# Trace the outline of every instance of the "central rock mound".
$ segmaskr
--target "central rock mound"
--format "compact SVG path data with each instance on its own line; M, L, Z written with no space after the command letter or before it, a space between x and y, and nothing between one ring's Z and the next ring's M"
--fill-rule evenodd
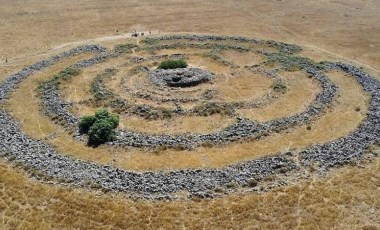
M177 69L157 69L153 71L149 74L149 79L155 84L159 86L176 87L191 87L211 80L214 76L214 74L208 71L202 69L196 68L179 68Z

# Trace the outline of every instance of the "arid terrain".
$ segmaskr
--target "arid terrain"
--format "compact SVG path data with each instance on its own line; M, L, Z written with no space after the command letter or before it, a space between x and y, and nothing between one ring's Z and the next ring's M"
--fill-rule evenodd
M9 154L19 146L0 146L0 229L356 229L375 230L380 228L380 142L374 139L358 157L335 163L332 168L326 161L310 161L303 151L313 145L334 142L355 133L370 114L376 114L371 100L376 97L371 88L341 69L322 66L323 61L348 63L380 81L380 2L375 0L331 0L309 1L294 0L178 1L100 1L18 1L2 0L0 10L0 84L13 74L32 64L77 47L95 44L106 49L105 59L85 67L78 65L78 74L67 79L52 80L64 70L93 57L98 51L84 52L65 57L23 79L4 97L0 94L0 108L14 120L26 136L37 142L37 152L41 151L39 141L45 143L66 159L78 159L102 173L103 167L111 167L143 175L155 172L154 182L144 178L139 182L150 187L141 189L138 185L125 186L120 178L115 179L112 186L103 181L88 180L91 170L79 172L72 177L66 175L71 169L65 168L63 176L51 168L46 174L42 168L27 166L15 156ZM60 114L49 111L49 97L56 92L45 86L51 83L57 88L58 97L51 99L75 118L94 113L100 106L120 114L120 138L111 145L87 146L82 137L75 137L76 123L64 122ZM148 80L160 60L181 54L192 68L206 69L214 74L213 79L193 87L163 90ZM279 128L259 136L245 137L239 128L294 117L315 105L317 111L294 125ZM223 177L217 176L218 182L212 182L213 173L243 171L244 165L257 161L260 168L271 157L291 163L258 173L258 178L246 181L244 171L226 184ZM204 34L222 38L228 36L259 39L252 42L233 40L202 40ZM223 137L225 131L238 127L236 140ZM183 145L172 144L171 136L182 135ZM175 173L186 175L177 177L180 189L167 176ZM126 108L113 105L115 98L128 104ZM323 77L309 70L309 66L322 69ZM95 101L96 90L109 96ZM126 44L132 47L116 53L119 44ZM204 171L209 178L190 177ZM143 32L145 36L130 37L134 31ZM325 94L332 101L316 101ZM209 102L226 106L207 108ZM159 113L147 112L145 108L155 108ZM116 71L109 76L104 74L109 69ZM135 142L125 139L136 134ZM286 66L288 60L292 60L291 69ZM3 141L13 139L8 135ZM24 154L29 157L29 147ZM181 37L172 39L171 34ZM180 99L173 104L172 98ZM208 139L208 134L217 136ZM200 191L205 186L209 191Z

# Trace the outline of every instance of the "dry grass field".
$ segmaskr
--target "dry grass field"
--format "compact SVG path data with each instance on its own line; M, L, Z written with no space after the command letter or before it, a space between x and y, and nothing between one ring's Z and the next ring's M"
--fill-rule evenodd
M1 191L0 195L1 225L6 229L225 229L356 229L377 230L379 225L378 221L380 201L378 196L380 183L379 171L380 163L378 159L362 168L352 167L340 169L322 178L313 178L305 182L268 192L243 196L234 195L224 198L209 200L195 200L171 202L161 202L131 201L118 195L107 195L62 187L48 185L33 181L25 177L23 173L2 163L0 169L1 174L0 181Z
M21 1L2 0L0 10L0 80L30 64L80 44L99 43L109 48L128 37L132 31L151 31L153 35L178 33L235 35L288 42L306 47L299 55L309 57L317 61L336 60L347 62L362 68L380 80L380 2L376 0L323 0L317 1L303 0L218 0L204 1L184 0L170 1L166 0L120 1L91 0L45 1L29 0ZM229 195L213 199L189 199L170 201L130 200L124 195L69 187L35 180L18 167L2 160L0 162L0 229L351 229L380 230L380 158L376 158L329 171L322 175L306 171L304 178L273 190ZM347 135L355 129L366 116L369 98L355 80L340 72L330 71L327 75L339 88L337 97L331 108L310 125L299 126L287 131L261 139L242 143L233 143L223 147L211 146L198 148L192 151L167 149L153 150L129 149L101 146L97 148L89 147L76 140L61 126L57 125L40 111L40 99L36 90L38 84L79 60L90 57L87 53L62 61L24 81L12 94L4 107L19 122L22 129L31 137L43 140L55 147L59 152L76 158L136 171L155 170L166 170L209 167L218 168L293 149L301 149L312 144L321 143ZM264 121L300 113L311 102L319 90L319 86L299 71L280 74L287 82L288 91L276 101L264 107L238 110L239 115L260 121ZM158 120L148 121L136 116L122 117L120 126L147 133L213 132L233 123L233 118L216 115L206 117L177 117L171 120ZM222 92L220 98L229 101L242 100L261 97L270 86L270 82L257 76L244 78L249 73L239 72L239 81L230 76L222 76L224 80L212 85ZM90 85L95 76L106 68L123 63L124 58L118 58L84 70L74 79L61 85L63 97L74 103L91 97ZM263 60L229 50L223 53L227 59L235 60L241 66L259 63ZM206 66L214 71L226 72L224 68L210 59L191 56L190 63L198 67ZM184 48L172 50L161 50L156 54L197 53L197 49ZM83 105L74 108L72 112L82 115L91 113L96 109ZM116 78L106 83L108 87L123 96L122 90L116 86L121 82ZM380 155L380 146L374 146L372 151Z

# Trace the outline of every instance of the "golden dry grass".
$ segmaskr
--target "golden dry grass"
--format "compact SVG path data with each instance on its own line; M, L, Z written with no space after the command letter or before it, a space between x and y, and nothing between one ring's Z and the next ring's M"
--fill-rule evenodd
M307 106L314 100L316 95L320 89L319 89L318 85L306 77L306 74L300 71L295 72L285 72L278 74L285 79L287 90L286 94L282 97L267 105L261 108L245 109L241 109L237 112L243 116L255 120L262 121L266 121L274 119L281 117L290 116L304 111Z
M55 65L51 68L41 71L39 75L28 78L29 84L25 84L21 90L16 90L11 94L15 95L6 103L15 107L12 111L12 115L17 117L22 114L29 113L29 116L25 117L20 116L20 123L26 126L25 128L29 130L31 135L37 138L43 138L55 131L57 127L52 123L47 120L45 116L38 112L39 104L39 100L33 100L33 98L39 98L37 88L40 82L46 79L48 79L55 74L59 73L63 69L73 64L82 59L91 56L84 54L72 58L64 60ZM31 114L30 111L35 111L35 114ZM23 102L16 101L21 98Z
M145 30L173 32L210 33L255 37L285 41L308 46L310 50L302 53L316 60L336 59L348 61L365 69L379 79L380 59L380 28L378 24L380 17L380 2L376 0L359 1L355 0L291 1L244 0L238 1L170 1L166 0L120 1L107 1L103 0L85 1L70 0L66 1L19 1L5 0L0 5L0 81L8 74L20 69L25 65L41 59L54 48L62 44L90 38L116 35L134 30ZM266 193L243 196L239 195L213 200L174 202L134 202L123 198L41 184L26 177L19 171L0 162L0 229L196 229L380 229L379 216L380 162L378 158L373 164L364 164L364 168L349 167L334 171L325 178L318 178ZM323 141L323 134L335 136L334 131L344 130L345 119L355 118L342 110L325 121L322 128L312 127L308 141ZM188 162L188 166L165 163L176 159L177 155L143 153L139 159L158 164L152 168L180 168L203 163L193 153L181 152ZM55 141L57 145L66 144L61 150L67 150L77 157L84 158L80 153L90 150L77 143L69 142L70 136L62 134ZM113 156L107 149L93 150L93 159L105 162L113 157L128 158L128 154L118 154L115 149ZM34 137L44 137L47 133L35 132ZM51 129L61 132L58 126ZM140 170L147 166L140 165ZM329 128L328 124L337 126ZM9 61L4 63L6 57Z
M13 169L0 161L0 212L2 229L298 229L379 229L380 201L379 189L380 185L380 162L378 158L372 163L366 164L365 168L351 167L340 169L330 173L325 178L315 178L268 192L243 195L235 195L209 200L197 200L166 202L132 201L117 195L109 195L39 183L25 177L19 170Z
M233 50L229 50L221 52L221 54L226 60L231 61L242 67L246 66L250 66L262 63L265 59L262 57L258 55L254 55L250 52L241 52ZM270 49L267 48L268 52L270 52Z
M103 63L87 68L82 69L79 76L75 77L67 81L63 81L60 85L60 91L67 101L72 102L77 102L92 98L93 96L91 92L91 84L92 82L98 74L102 73L105 69L110 68L115 68L119 64L126 60L126 57L118 57L120 58L115 58Z
M376 0L358 1L354 0L340 1L326 0L322 3L310 1L225 1L186 1L174 2L166 0L153 1L149 0L129 2L97 0L90 3L75 0L43 2L36 1L16 2L8 0L3 2L0 15L2 23L0 29L2 33L0 43L3 48L0 52L0 57L4 60L7 56L11 61L22 54L40 51L47 48L52 48L63 43L103 36L115 35L134 30L149 30L153 31L207 33L233 34L270 39L280 40L312 46L328 50L343 56L358 60L378 69L380 60L379 51L379 36L380 30L377 24L379 18L378 9L380 3Z
M216 77L218 78L213 88L217 89L219 93L217 98L214 100L221 101L233 102L248 101L262 96L266 93L271 90L272 82L270 79L258 74L254 74L249 71L244 69L237 71L234 75L228 74L223 74Z

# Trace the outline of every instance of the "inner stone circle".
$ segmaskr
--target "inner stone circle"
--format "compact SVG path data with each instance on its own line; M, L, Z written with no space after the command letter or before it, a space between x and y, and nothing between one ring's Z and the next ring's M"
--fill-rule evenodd
M157 69L149 73L149 79L156 85L162 87L191 87L211 80L214 76L214 74L206 70L198 68L180 68L176 69Z

